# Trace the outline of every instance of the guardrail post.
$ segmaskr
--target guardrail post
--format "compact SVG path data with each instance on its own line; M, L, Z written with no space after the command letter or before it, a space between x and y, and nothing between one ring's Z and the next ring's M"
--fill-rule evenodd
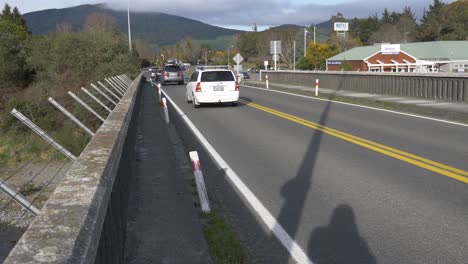
M90 106L80 99L80 98L70 91L67 93L80 104L93 114L99 119L103 122L105 122L105 119L102 117L90 107Z
M110 80L111 80L123 90L126 92L128 86L116 77L111 77Z
M106 105L96 97L93 94L83 87L81 87L81 90L84 92L93 99L105 109L110 113L113 111Z
M48 101L53 105L60 111L67 116L76 124L82 128L89 134L93 137L94 135L94 133L87 127L77 118L70 112L61 105L56 101L52 98L50 97L49 96Z
M192 165L192 168L195 180L197 191L199 197L201 208L203 212L209 212L211 211L209 203L209 201L205 184L202 171L201 169L201 165L197 151L190 151L189 154Z
M119 81L115 76L113 76L109 78L108 77L109 81L110 81L119 88L124 91L126 91L126 86Z
M123 93L127 92L122 88L109 78L105 78L105 81L114 89L119 90Z
M121 89L118 87L111 86L112 89L113 87L114 91L115 91L122 97L124 96L125 92Z
M43 130L38 126L36 125L30 120L17 110L15 108L11 110L11 114L13 115L24 124L34 131L37 134L55 148L71 160L76 162L77 158L74 155L58 143Z
M96 85L92 84L91 85L93 89L94 89L100 94L113 104L114 104L115 107L117 104L117 102L116 102L112 99L99 89ZM98 83L100 83L99 81Z
M40 211L37 207L36 207L24 196L14 188L2 180L0 178L0 190L1 190L6 194L13 200L28 211L35 216L39 215Z
M120 101L120 97L118 96L114 93L108 88L104 85L102 83L98 82L106 91L119 101Z

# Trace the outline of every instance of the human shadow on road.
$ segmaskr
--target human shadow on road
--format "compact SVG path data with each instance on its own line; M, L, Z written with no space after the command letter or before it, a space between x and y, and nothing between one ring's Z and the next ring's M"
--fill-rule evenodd
M316 228L312 233L308 245L308 254L316 264L341 264L350 263L371 264L375 264L376 260L369 248L365 240L360 236L357 228L355 215L352 208L349 205L341 204L334 209L328 225Z
M299 168L294 177L284 184L281 190L281 194L284 199L283 205L277 218L278 223L282 226L289 235L294 240L300 225L300 221L303 211L306 198L310 188L311 188L313 174L321 144L323 135L323 132L319 130L314 130L313 135L309 143ZM325 125L328 117L331 105L331 102L327 102L318 123L321 125ZM278 259L278 263L288 263L289 259L289 255L284 259ZM290 250L291 245L285 245L286 249Z

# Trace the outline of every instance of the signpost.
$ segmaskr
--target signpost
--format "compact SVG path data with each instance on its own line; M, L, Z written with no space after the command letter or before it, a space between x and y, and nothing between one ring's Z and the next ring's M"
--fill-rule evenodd
M234 62L235 61L237 65L237 75L239 75L239 65L244 59L238 52L233 58Z
M276 72L277 69L277 60L279 59L279 55L277 54L281 54L281 41L270 41L270 52L273 56L274 64L274 68Z
M334 25L334 31L337 32L338 35L341 36L345 37L346 36L346 32L349 31L349 23L347 22L335 22Z
M269 63L268 61L264 61L265 72L266 70L267 72Z

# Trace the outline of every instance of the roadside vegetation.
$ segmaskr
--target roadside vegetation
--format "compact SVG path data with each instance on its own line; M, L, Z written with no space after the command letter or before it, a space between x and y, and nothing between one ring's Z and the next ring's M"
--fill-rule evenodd
M115 21L111 16L104 14L93 14L88 16L80 32L72 32L67 24L57 25L57 31L46 36L32 36L17 8L12 8L6 4L0 14L0 86L0 165L11 165L38 154L42 159L55 159L60 157L56 152L47 148L44 142L10 114L11 109L16 108L51 135L77 156L86 145L90 138L84 131L73 124L60 112L53 107L47 100L49 96L58 101L71 112L93 129L97 128L100 123L95 117L77 104L73 100L66 92L71 91L80 94L80 88L109 76L125 73L132 75L136 75L140 63L136 52L130 53L125 36L118 32Z
M245 59L243 63L244 70L252 67L264 69L263 61L270 61L271 67L270 40L281 40L282 50L279 63L280 69L294 69L294 45L296 52L296 69L309 70L325 70L325 60L339 53L355 47L383 43L404 43L443 40L468 40L468 29L466 22L468 15L468 0L458 0L451 3L446 3L440 0L433 0L423 11L421 20L416 17L413 9L409 6L400 11L393 11L391 6L382 10L381 14L374 14L366 18L346 18L340 12L330 17L329 21L316 25L316 44L313 43L314 24L305 28L312 34L308 36L307 57L303 57L304 45L304 27L296 25L284 25L263 31L257 31L257 27L253 25L253 31L245 32L237 35L222 50L206 44L196 46L191 39L182 40L174 45L164 47L147 58L156 65L161 62L161 56L175 58L185 62L204 64L205 53L209 64L218 65L226 65L228 57L232 58L238 51ZM344 37L338 37L333 28L333 22L349 22L349 30ZM342 70L353 70L352 66L344 64ZM230 49L229 57L227 47ZM230 64L235 64L231 59Z

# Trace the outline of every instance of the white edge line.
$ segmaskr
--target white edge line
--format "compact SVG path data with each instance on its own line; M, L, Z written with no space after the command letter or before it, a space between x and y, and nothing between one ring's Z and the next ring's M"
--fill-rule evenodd
M285 94L300 97L323 101L330 101L336 103L341 104L358 107L368 109L386 112L413 117L418 118L446 123L454 125L457 125L461 126L468 127L468 124L465 124L451 121L424 116L412 114L401 112L378 108L366 106L355 104L326 99L321 98L317 98L310 96L303 95L286 92L269 89L268 90L264 88L256 87L248 85L240 85L243 87L254 89L262 90L268 92L273 92Z
M297 242L292 239L275 218L265 207L227 163L218 153L180 108L175 103L166 93L165 91L161 89L163 93L195 135L201 144L203 144L206 149L219 166L225 170L227 176L237 189L244 197L261 218L264 223L288 251L292 257L297 263L303 264L313 264L313 263Z

